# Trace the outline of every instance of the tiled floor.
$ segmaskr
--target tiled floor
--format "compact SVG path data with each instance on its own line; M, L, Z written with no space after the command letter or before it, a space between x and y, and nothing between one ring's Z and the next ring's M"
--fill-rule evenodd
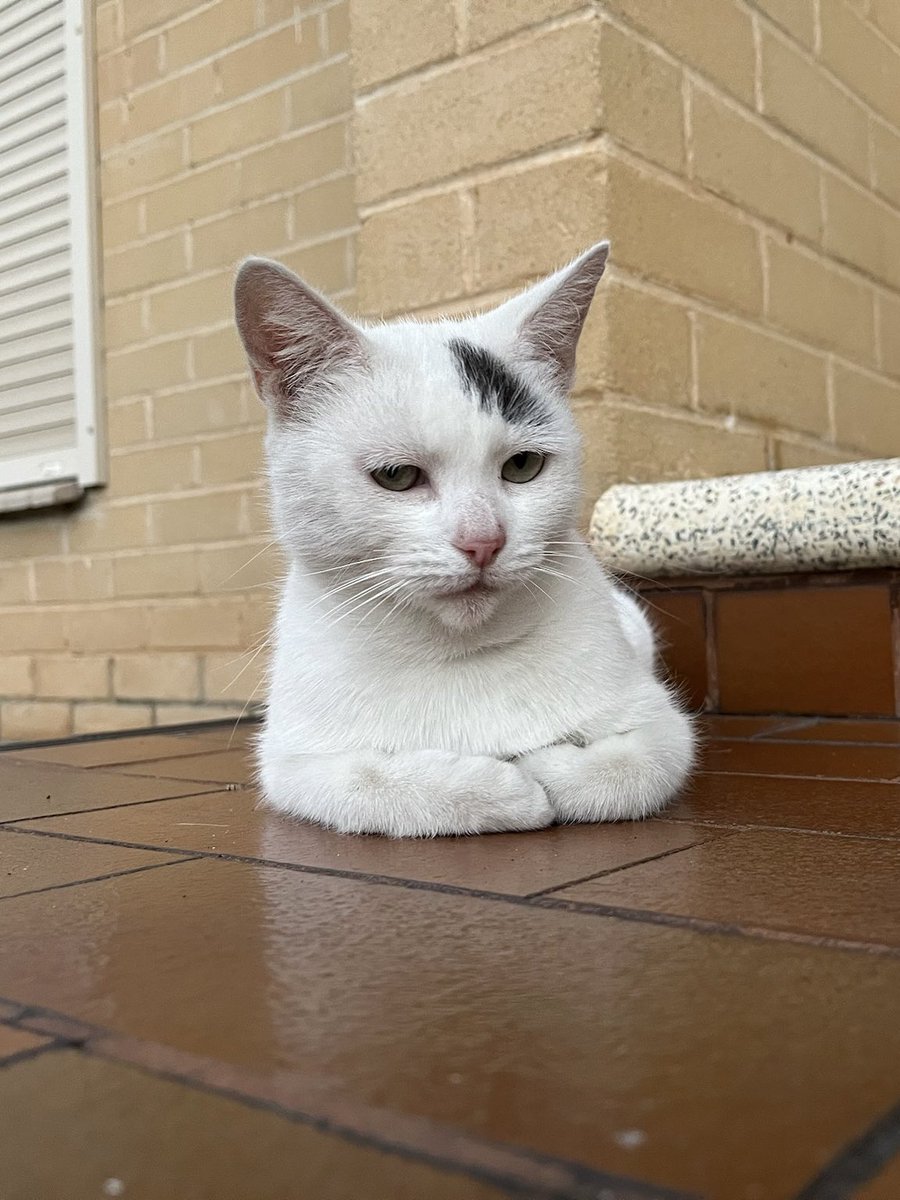
M900 722L723 717L707 721L706 770L664 818L637 825L558 828L538 833L421 843L342 837L257 811L246 726L88 740L0 753L0 1198L6 1200L374 1200L494 1200L507 1195L545 1200L900 1200Z

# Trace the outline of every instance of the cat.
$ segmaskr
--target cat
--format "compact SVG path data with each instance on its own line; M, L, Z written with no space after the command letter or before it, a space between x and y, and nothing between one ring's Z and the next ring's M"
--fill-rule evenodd
M457 835L647 817L662 808L686 778L693 760L693 725L655 671L654 632L638 603L610 579L578 532L581 442L567 401L581 329L606 262L609 244L602 242L536 285L483 315L425 323L409 319L379 325L354 323L285 267L261 258L245 259L235 279L236 319L256 389L268 408L267 457L275 530L289 561L275 624L265 723L258 747L260 788L270 808L346 832L407 836Z

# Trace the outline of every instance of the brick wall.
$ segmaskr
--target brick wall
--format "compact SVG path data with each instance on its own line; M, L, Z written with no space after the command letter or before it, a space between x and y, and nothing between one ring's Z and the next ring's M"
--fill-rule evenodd
M231 282L236 261L251 250L277 256L337 297L347 296L352 282L356 215L349 152L351 99L346 0L101 0L95 11L110 482L76 510L0 520L0 597L4 657L0 658L0 738L7 740L164 723L238 711L254 693L263 656L251 659L265 628L277 569L258 481L263 411L248 384L231 314Z
M428 0L418 24L403 21L401 0L351 0L360 235L358 293L361 307L372 314L468 307L497 299L608 232L613 241L612 268L601 289L583 341L576 407L588 441L588 504L609 482L714 475L900 453L900 21L894 0L715 0L600 0Z
M412 8L398 0L101 0L96 9L110 483L76 510L0 520L0 739L175 721L238 710L255 691L276 563L258 486L262 412L248 385L229 310L234 261L253 250L278 256L329 292L369 314L460 310L498 299L606 233L613 238L613 263L585 332L575 406L587 439L587 502L613 479L661 479L900 454L900 32L896 0L715 0L661 0L422 0Z

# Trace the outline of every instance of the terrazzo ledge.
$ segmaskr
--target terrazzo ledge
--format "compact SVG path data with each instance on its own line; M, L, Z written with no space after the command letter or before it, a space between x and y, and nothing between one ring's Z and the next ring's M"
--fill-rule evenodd
M589 539L598 558L612 570L655 578L709 574L734 575L816 572L900 566L900 458L667 483L615 485L602 494L593 511Z

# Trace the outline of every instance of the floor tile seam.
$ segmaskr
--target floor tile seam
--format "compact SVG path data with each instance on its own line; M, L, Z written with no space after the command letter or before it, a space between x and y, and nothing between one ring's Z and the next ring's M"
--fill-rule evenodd
M22 1063L27 1062L51 1052L72 1048L71 1044L60 1038L50 1038L44 1043L37 1046L27 1047L4 1058L0 1058L0 1074L6 1070ZM18 1028L14 1024L11 1028Z
M137 874L200 859L201 854L174 852L175 856L163 862L145 864L141 866L103 873L93 876L4 895L0 895L0 905L8 901L82 886Z
M191 856L191 861L203 860L228 862L340 879L372 886L386 886L536 909L555 909L575 915L591 916L642 924L666 926L703 934L800 944L822 949L900 958L900 947L791 931L713 921L703 918L618 906L566 900L553 896L531 898L510 893L491 892L457 885L302 864L288 863L210 851L202 851L174 848L173 852ZM119 842L49 831L21 830L28 834L137 849L156 850L161 848L144 843Z
M169 763L175 764L183 758L200 758L241 751L242 747L234 747L230 750L224 750L216 746L211 748L199 750L193 749L189 753L172 755L152 755L115 763L65 764L92 772L101 772L107 769L120 774L130 773L121 768L134 767L146 764ZM29 759L28 762L39 762L43 760Z
M734 827L722 826L707 826L711 829L721 829L723 832L707 837L702 837L681 846L671 848L612 867L606 868L584 876L526 894L524 899L531 900L550 895L596 879L603 878L622 873L633 868L668 858L703 845L729 839L742 831Z
M64 810L48 814L7 819L0 819L0 830L8 829L29 821L52 820L62 817L101 812L113 812L146 804L161 803L171 800L183 800L215 794L224 790L222 785L207 787L200 791L192 791L171 796L157 797L134 801L128 801L118 804L79 809ZM175 782L183 783L194 782L176 780Z
M866 783L879 784L886 786L896 786L900 781L900 775L886 779L858 776L818 775L798 774L779 772L749 771L706 769L699 774L707 777L712 776L726 776L752 778L803 779L811 782L858 783Z
M850 747L858 749L895 749L900 750L900 744L896 741L875 741L867 739L823 739L778 737L770 739L750 739L756 744L814 747ZM744 740L742 739L718 739L722 740Z
M16 1023L42 1017L73 1026L73 1036L54 1035L46 1045L21 1053L16 1059L53 1049L73 1049L100 1060L118 1063L156 1078L163 1078L196 1091L227 1097L242 1105L267 1111L277 1116L368 1147L494 1184L514 1195L525 1195L536 1200L587 1200L610 1186L626 1187L636 1200L701 1200L692 1196L633 1178L597 1171L579 1162L479 1137L455 1126L421 1117L415 1119L451 1135L474 1149L499 1150L520 1160L524 1168L551 1166L568 1172L573 1178L573 1188L546 1187L498 1170L479 1169L444 1154L434 1153L357 1128L351 1123L346 1123L237 1088L201 1079L187 1069L183 1072L154 1066L122 1052L128 1046L153 1046L144 1039L76 1019L44 1006L25 1006ZM20 1003L2 997L9 1005ZM10 1021L11 1027L28 1028ZM353 1106L353 1096L345 1096ZM178 1048L168 1047L178 1055Z
M261 727L262 722L260 717L241 717L237 718L223 718L172 725L161 725L77 734L73 734L63 738L35 739L0 745L0 754L17 750L50 748L68 745L94 744L104 741L118 741L133 737L149 736L160 737L171 736L175 737L209 733L216 729L224 732L231 726L231 735L240 727Z
M562 1189L531 1182L502 1171L479 1168L444 1153L427 1151L420 1147L361 1129L352 1124L227 1085L214 1083L192 1074L154 1066L116 1053L115 1045L123 1040L139 1044L144 1040L130 1036L104 1033L97 1038L98 1045L89 1038L79 1049L89 1056L123 1064L158 1078L165 1078L190 1089L227 1097L245 1106L261 1109L288 1121L305 1125L350 1142L498 1186L514 1195L525 1195L530 1200L593 1200L611 1187L627 1188L630 1200L703 1200L697 1196L659 1186L634 1177L613 1174L592 1168L576 1160L551 1155L513 1144L493 1141L456 1126L416 1114L407 1114L439 1131L449 1133L472 1149L500 1150L519 1159L525 1169L547 1166L568 1171L573 1177L573 1186ZM359 1106L350 1093L344 1093L351 1105ZM103 1038L109 1038L113 1045L105 1047Z
M835 1154L816 1176L797 1193L795 1200L853 1200L862 1185L878 1179L884 1169L900 1155L900 1101L869 1125L864 1131Z
M798 718L785 717L777 720L777 724L749 736L749 740L762 740L783 730L794 730L808 728L818 723L821 718L817 717Z
M836 830L816 829L809 827L804 827L738 822L730 822L726 823L689 815L683 816L669 815L664 812L657 815L655 819L671 824L695 824L707 827L728 829L737 832L772 832L824 837L855 841L892 843L900 840L900 831L896 834L865 834Z

